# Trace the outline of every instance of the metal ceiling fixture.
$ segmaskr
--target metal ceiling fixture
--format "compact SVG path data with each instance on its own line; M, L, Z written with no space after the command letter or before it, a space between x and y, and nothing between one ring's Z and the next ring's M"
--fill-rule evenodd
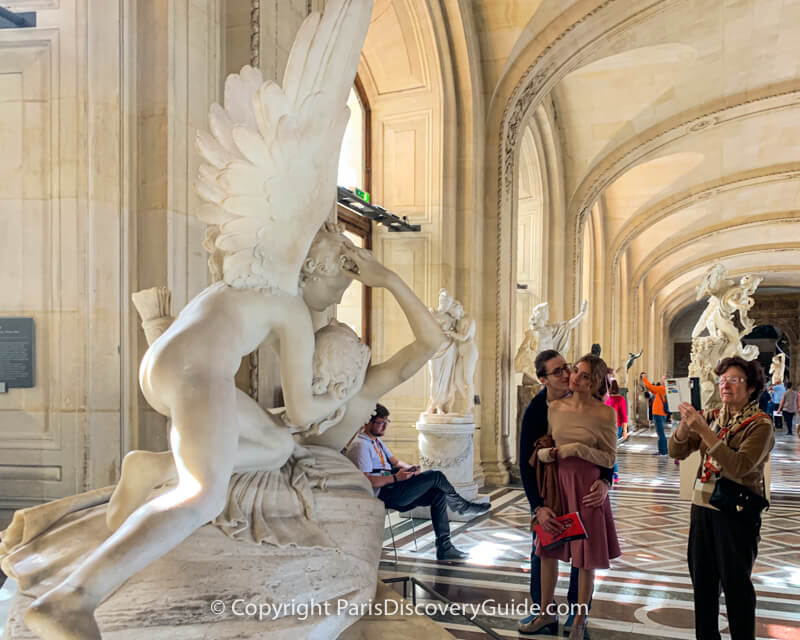
M406 216L401 217L391 213L381 206L372 204L355 193L344 187L338 186L338 203L350 211L359 215L372 219L385 227L391 232L417 232L421 230L420 224L411 224Z

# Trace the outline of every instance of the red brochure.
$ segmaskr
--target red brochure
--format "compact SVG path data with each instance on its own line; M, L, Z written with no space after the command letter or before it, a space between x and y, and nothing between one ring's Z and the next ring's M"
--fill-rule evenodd
M541 542L543 549L548 550L556 547L568 541L575 540L584 539L588 537L579 514L577 511L560 516L555 519L564 524L565 528L560 534L556 535L551 534L544 530L540 525L536 524L533 527L537 537Z

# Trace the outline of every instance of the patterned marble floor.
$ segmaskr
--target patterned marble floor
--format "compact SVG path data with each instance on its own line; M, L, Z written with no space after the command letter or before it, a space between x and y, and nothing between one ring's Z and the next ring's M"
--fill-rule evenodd
M587 637L597 640L672 638L693 638L692 590L685 559L689 505L678 498L678 469L670 460L651 455L656 441L653 433L638 433L619 448L620 481L611 494L623 555L606 571L598 572ZM429 521L415 520L418 548L415 552L408 519L392 514L398 546L399 564L394 567L392 551L385 552L380 577L412 575L454 602L477 605L490 599L479 618L502 637L517 638L533 637L516 633L519 610L527 607L530 544L528 504L522 489L510 487L493 491L491 513L467 523L452 523L454 544L471 554L465 563L440 563L435 560L434 538ZM758 558L753 579L758 593L757 638L800 639L800 438L777 432L773 462L772 505L764 518ZM469 640L488 637L485 633L456 616L440 613L432 616L458 639ZM565 601L568 566L561 564L556 600ZM721 615L721 628L726 628L724 603ZM387 527L385 540L392 542Z

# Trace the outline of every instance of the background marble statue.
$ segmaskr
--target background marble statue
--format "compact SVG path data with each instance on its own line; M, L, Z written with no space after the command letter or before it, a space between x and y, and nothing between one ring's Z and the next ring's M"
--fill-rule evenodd
M703 408L714 408L720 403L715 377L713 371L719 361L725 357L739 356L747 360L758 358L759 350L755 345L742 346L741 339L753 330L754 323L748 313L754 302L752 296L763 278L747 274L741 277L738 284L727 278L727 268L721 264L716 264L707 271L697 289L697 300L708 296L707 306L694 327L689 375L700 379ZM738 314L738 326L734 319L734 314Z
M618 382L618 384L621 388L627 386L628 377L628 373L634 362L641 357L643 353L643 348L638 354L630 352L625 362L624 366L615 368L614 373Z
M455 398L456 387L454 379L455 367L458 356L458 346L456 342L451 336L456 330L457 320L453 312L455 300L451 294L445 289L441 289L439 294L438 307L430 311L447 339L429 362L430 382L430 398L426 412L435 414L440 413L445 414L450 412Z
M448 338L454 340L457 346L457 357L454 370L454 381L456 389L455 407L457 412L463 414L471 413L474 403L474 377L479 355L475 340L475 334L476 330L475 321L465 312L461 303L456 300L451 311L456 319L455 330L444 335Z
M515 371L526 374L536 381L534 361L537 354L542 351L552 348L567 357L571 341L572 330L581 322L587 311L588 303L585 299L578 314L571 319L563 322L549 323L549 304L545 302L536 305L532 311L529 321L529 327L514 359Z
M474 341L476 328L474 320L465 311L462 304L458 301L445 289L440 289L438 308L431 311L445 337L445 342L429 363L431 379L430 388L430 399L426 413L437 414L470 414L474 405L474 376L478 358L478 352Z
M785 353L779 351L772 359L769 374L772 385L783 384L785 373Z
M323 15L312 14L303 22L290 53L282 85L263 80L260 71L247 66L226 80L224 106L213 104L208 115L211 133L199 132L196 144L206 163L200 166L196 190L205 201L196 214L210 225L206 246L213 248L211 262L223 278L197 295L149 348L140 367L140 387L154 409L171 418L170 439L178 476L176 485L138 508L60 584L36 600L25 614L26 624L42 638L87 640L101 637L93 612L105 597L223 511L236 458L240 430L231 427L239 406L233 377L242 359L273 333L280 338L281 380L288 418L294 426L316 422L337 411L350 399L333 390L317 397L311 392L314 344L310 309L321 310L338 301L353 277L358 277L358 251L335 234L317 234L334 205L339 152L350 111L346 107L372 11L371 0L330 0Z

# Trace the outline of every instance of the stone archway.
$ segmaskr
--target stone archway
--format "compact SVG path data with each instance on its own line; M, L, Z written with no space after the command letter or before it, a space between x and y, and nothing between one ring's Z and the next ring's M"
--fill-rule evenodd
M790 352L792 356L788 373L789 379L796 384L800 381L800 329L800 293L776 293L758 295L750 314L756 325L771 325L781 330L788 339Z

